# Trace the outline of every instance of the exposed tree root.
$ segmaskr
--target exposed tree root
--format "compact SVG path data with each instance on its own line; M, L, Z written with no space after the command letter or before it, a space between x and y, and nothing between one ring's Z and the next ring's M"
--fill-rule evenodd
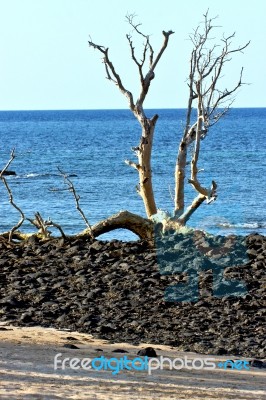
M154 223L147 219L140 216L127 211L120 211L120 212L105 219L92 226L91 230L95 238L102 234L118 229L127 229L131 231L136 234L140 238L146 240L152 240L154 233ZM90 236L90 231L88 228L76 236L80 237L85 236Z

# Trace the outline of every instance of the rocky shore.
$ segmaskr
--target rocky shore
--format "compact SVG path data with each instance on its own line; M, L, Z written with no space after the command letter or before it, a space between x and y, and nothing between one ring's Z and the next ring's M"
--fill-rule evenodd
M266 238L257 234L246 237L211 237L199 231L182 235L172 234L158 239L155 247L151 248L146 242L92 241L85 239L55 239L42 243L36 238L31 238L23 243L9 244L6 239L0 237L0 321L10 321L12 325L52 327L90 333L96 337L119 342L123 341L134 344L145 342L174 346L181 350L220 355L229 354L265 359L265 303L266 285L265 274ZM227 282L237 282L231 287Z

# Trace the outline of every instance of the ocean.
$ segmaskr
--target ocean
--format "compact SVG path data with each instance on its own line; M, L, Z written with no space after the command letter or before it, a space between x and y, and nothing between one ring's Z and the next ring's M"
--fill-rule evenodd
M68 111L0 111L0 170L4 167L10 156L11 149L15 148L16 157L9 169L15 171L17 175L7 177L15 201L23 210L26 216L32 219L38 210L45 220L49 218L61 225L67 235L77 233L87 227L75 207L75 201L72 194L68 191L57 169L59 167L68 174L74 175L71 179L80 198L80 204L91 225L121 210L126 210L145 216L143 203L135 189L138 182L138 173L124 163L125 159L136 160L131 148L138 145L141 131L139 124L129 110L72 110ZM228 114L211 129L208 135L202 142L198 166L204 170L198 175L202 185L208 187L213 179L218 183L218 199L209 205L203 204L189 221L188 226L199 228L211 233L223 235L234 234L246 235L255 232L266 235L265 169L266 163L265 128L266 124L266 108L230 109ZM174 178L174 171L178 147L185 121L185 109L162 109L158 110L147 110L147 117L158 112L159 116L155 133L152 160L154 188L157 207L165 211L173 212ZM19 213L9 204L7 192L0 181L0 232L9 230L19 220ZM112 239L133 240L137 237L128 231L121 230L102 235L102 239ZM188 184L186 192L186 205L190 204L196 193ZM29 222L25 222L22 229L26 232L35 231Z

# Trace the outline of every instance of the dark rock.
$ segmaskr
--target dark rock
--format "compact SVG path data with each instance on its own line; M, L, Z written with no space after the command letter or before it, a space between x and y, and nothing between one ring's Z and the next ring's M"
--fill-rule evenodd
M17 174L16 173L15 171L7 170L5 171L4 171L2 175L11 176L9 175L13 176ZM0 175L1 173L3 171L0 171Z
M251 358L265 358L264 315L263 310L265 295L265 237L258 235L251 235L247 238L233 236L216 238L197 231L191 234L164 235L157 241L161 248L150 249L146 242L92 241L80 238L63 241L59 239L42 242L35 237L23 243L9 245L7 240L0 237L0 321L11 321L13 325L29 326L38 325L89 333L116 343L123 341L135 344L142 343L164 344L175 346L184 351L196 351L206 354L228 354ZM229 295L230 280L243 282L247 285L246 293L237 297L232 290ZM225 257L214 259L204 254L204 249L213 250L212 255L216 255L220 247L230 250ZM253 251L249 261L242 261L243 249ZM176 289L181 287L187 297L180 300L176 296ZM165 298L165 291L171 285L173 298ZM222 281L223 292L219 296L215 294L215 289L219 289ZM219 279L215 278L214 271L221 272Z
M260 360L256 359L253 359L255 360L252 360L249 362L250 366L257 368L266 368L266 363Z
M252 248L253 249L248 249L246 252L251 259L255 259L257 255L257 251L256 250Z
M67 343L63 345L64 348L75 349L79 349L79 347L73 344L72 344Z
M215 354L220 355L224 355L228 354L228 352L225 348L221 347L220 347L216 349L215 350Z
M31 322L32 320L32 312L25 312L21 314L20 320L24 322Z
M67 336L66 339L72 341L78 341L78 339L74 337L70 336Z
M115 325L110 323L105 324L101 325L98 328L98 330L102 333L108 333L116 331L117 329Z
M154 348L152 347L147 347L138 351L137 355L151 357L157 357L157 354Z
M96 241L90 245L90 250L93 250L95 252L102 250L104 246L101 242L97 241Z
M57 323L63 323L67 320L67 316L66 315L62 315L55 320Z
M129 352L123 349L115 349L111 351L114 353L127 353Z

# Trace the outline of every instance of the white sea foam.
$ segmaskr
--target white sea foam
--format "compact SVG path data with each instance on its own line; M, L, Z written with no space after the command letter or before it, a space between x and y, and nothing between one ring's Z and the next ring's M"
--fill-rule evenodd
M221 223L217 223L217 226L223 228L227 229L231 228L240 229L252 229L265 228L266 226L266 222L259 222L243 223L239 223L235 224L226 222L222 223L221 221Z

